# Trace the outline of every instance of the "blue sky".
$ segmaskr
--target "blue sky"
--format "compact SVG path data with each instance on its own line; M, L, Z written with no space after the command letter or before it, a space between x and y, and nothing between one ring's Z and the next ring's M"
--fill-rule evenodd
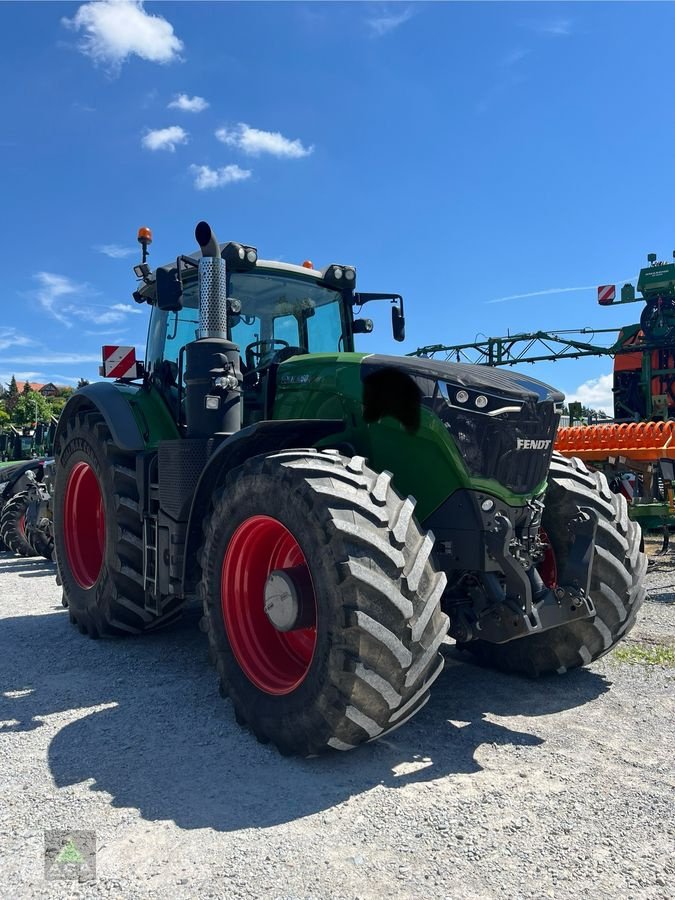
M376 332L359 340L364 351L402 352L433 342L455 343L521 330L616 326L638 319L640 304L605 310L597 306L594 286L635 276L649 250L667 259L675 247L672 76L675 7L669 4L444 3L23 3L0 3L0 24L6 39L0 61L4 113L0 125L0 224L5 257L0 343L0 382L11 376L71 384L80 376L96 378L101 343L144 344L148 312L131 301L137 228L146 224L155 231L150 260L155 266L193 248L193 225L205 217L221 239L254 244L263 258L355 264L361 290L402 292L407 302L407 342L400 347L391 340L387 308L370 309ZM596 359L528 367L529 372L596 406L608 403L610 360Z

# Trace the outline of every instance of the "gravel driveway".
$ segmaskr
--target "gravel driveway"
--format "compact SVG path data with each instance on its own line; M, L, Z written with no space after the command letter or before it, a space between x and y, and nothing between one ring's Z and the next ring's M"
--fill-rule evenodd
M531 681L479 669L446 646L447 663L422 714L390 737L355 752L306 761L284 758L236 726L229 703L221 700L196 620L152 636L124 641L92 641L78 634L61 605L51 563L0 555L0 897L92 897L437 898L548 897L675 898L675 564L656 562L648 576L652 596L622 652L564 677ZM44 831L53 829L95 831L97 878L89 883L45 879Z

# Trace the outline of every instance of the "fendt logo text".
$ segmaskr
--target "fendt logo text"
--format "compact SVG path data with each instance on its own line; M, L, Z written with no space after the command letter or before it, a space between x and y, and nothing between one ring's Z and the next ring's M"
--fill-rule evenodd
M534 450L543 450L549 448L552 442L551 440L543 440L527 439L517 438L517 450L525 449Z

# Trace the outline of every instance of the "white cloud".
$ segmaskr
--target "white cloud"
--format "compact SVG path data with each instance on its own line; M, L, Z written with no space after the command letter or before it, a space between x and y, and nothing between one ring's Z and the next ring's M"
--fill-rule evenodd
M219 188L228 184L248 179L252 174L251 170L242 169L237 165L230 165L216 169L212 169L206 165L193 165L190 166L190 170L194 175L194 187L198 190L205 190Z
M566 37L572 35L572 20L563 18L555 18L551 19L538 21L531 21L526 23L526 27L537 33L557 37Z
M566 395L567 402L581 402L584 406L593 409L602 410L613 416L613 396L612 392L613 380L613 375L610 373L594 379L590 379L578 386L576 390Z
M39 272L35 277L40 286L37 292L38 301L45 311L54 318L68 327L72 327L72 322L67 319L57 304L60 298L77 294L83 291L86 286L75 283L65 276L46 272Z
M186 94L179 94L168 104L168 108L176 109L187 112L198 113L203 111L209 107L209 103L202 97L198 96L190 97Z
M413 17L414 11L412 7L407 7L394 11L385 7L380 15L373 16L366 19L366 23L374 36L380 37L394 30L409 20Z
M97 63L108 65L115 71L131 56L135 55L150 62L167 63L178 60L184 43L174 34L172 25L165 18L147 13L144 9L142 0L99 0L81 5L72 19L62 18L62 24L84 34L78 48Z
M9 327L0 327L0 352L12 346L28 346L35 343L32 339L18 333L15 328Z
M0 387L4 387L8 388L13 375L17 381L39 382L42 375L42 373L38 371L18 371L16 372L4 372L0 373Z
M244 123L240 123L233 128L224 127L217 130L215 134L216 138L226 145L235 147L248 155L257 156L266 153L281 158L301 158L309 155L313 152L314 146L305 147L299 139L290 140L278 132L269 132L254 128Z
M100 354L82 354L63 352L42 352L36 355L4 357L0 359L0 365L4 365L8 363L13 363L25 365L62 364L101 363Z
M76 283L67 277L53 273L41 272L35 276L40 285L36 295L40 304L47 313L70 329L78 319L94 325L107 325L120 323L130 314L142 314L144 310L129 304L120 303L104 306L91 303L91 298L97 295L90 285ZM87 302L77 305L71 302L63 302L63 298L69 298L79 294L85 294ZM2 329L0 329L0 352L3 348L2 341ZM26 343L23 339L12 343Z
M585 291L593 289L596 286L582 286L578 287L554 288L506 296L489 300L484 302L489 304L500 303L513 300L517 300L556 294Z
M95 330L96 331L88 330L83 333L87 336L106 337L116 336L114 340L110 341L111 344L123 344L124 340L122 336L128 332L128 329L112 328L111 329Z
M516 48L505 55L500 64L505 68L510 68L514 66L523 59L530 54L531 50L522 48Z
M119 304L113 304L110 308L113 310L121 312L124 314L134 314L143 315L145 311L140 305L134 306L127 304L117 303Z
M168 126L170 127L150 131L143 136L142 141L143 147L152 151L163 150L174 152L176 145L185 144L188 139L188 134L181 126Z
M118 303L108 307L87 305L86 307L70 306L64 307L63 313L71 318L84 319L88 324L101 325L111 325L123 322L126 316L130 314L143 314L144 311L139 307L134 307L127 304Z
M99 245L94 248L96 251L114 259L121 259L133 255L137 252L136 248L130 247L126 247L116 244L107 244L103 245Z
M598 286L596 285L574 287L552 288L506 296L484 301L485 303L490 304L500 303L509 301L566 293L579 292L591 290L596 291ZM629 281L635 280L635 276L627 278L617 279L606 283L623 284Z
M73 384L77 384L81 378L78 377L68 376L61 374L53 374L51 375L45 375L41 376L46 380L46 383L51 382L58 385L63 383L69 382Z

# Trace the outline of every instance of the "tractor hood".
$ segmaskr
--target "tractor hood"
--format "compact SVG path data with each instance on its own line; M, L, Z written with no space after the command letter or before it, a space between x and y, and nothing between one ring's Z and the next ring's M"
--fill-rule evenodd
M442 383L446 385L522 401L538 403L545 401L562 404L565 394L537 380L516 372L485 366L446 362L430 359L381 355L369 355L362 359L362 371L364 379L382 369L394 369L406 374L416 382L425 396L433 396L435 384Z
M563 394L544 384L521 374L478 365L449 363L417 358L372 355L362 358L364 421L374 423L387 416L395 417L409 433L416 433L422 425L425 410L440 421L455 444L470 475L484 479L493 479L517 494L531 493L545 481L564 398Z

